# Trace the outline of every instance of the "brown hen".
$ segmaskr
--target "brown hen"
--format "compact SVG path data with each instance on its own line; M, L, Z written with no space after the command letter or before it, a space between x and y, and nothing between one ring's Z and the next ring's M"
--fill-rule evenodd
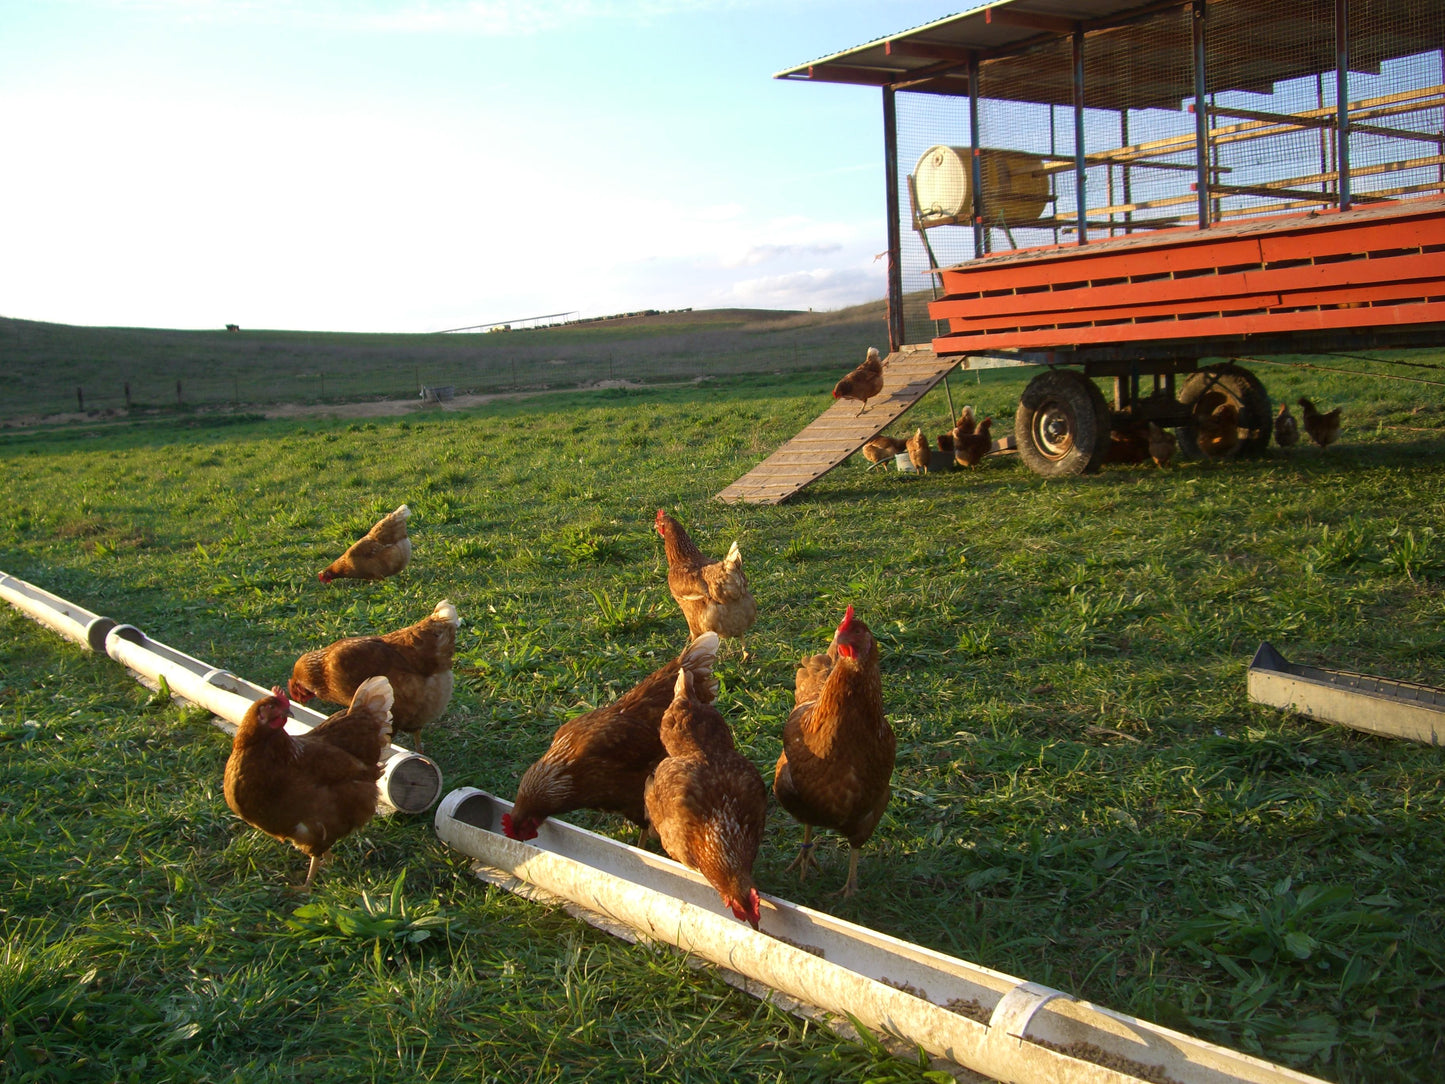
M1291 413L1287 403L1281 403L1278 413L1274 420L1273 427L1276 444L1281 447L1291 447L1298 443L1299 437L1299 431L1298 422Z
M920 429L916 429L914 435L907 440L906 447L908 457L915 470L921 473L927 473L931 462L932 446L929 439Z
M1220 391L1209 391L1199 398L1193 407L1193 420L1197 444L1201 453L1208 459L1221 459L1232 455L1240 446L1238 406Z
M881 394L884 383L884 364L876 347L871 347L867 350L865 361L837 382L832 393L834 399L845 399L859 401L862 405L858 412L859 416L866 410L867 400Z
M403 504L379 521L341 556L319 574L320 582L329 583L336 578L350 578L374 581L384 579L401 571L409 563L412 547L407 531L406 523L411 513L407 505Z
M862 453L869 462L875 466L881 463L885 464L893 459L898 454L906 451L906 441L899 438L887 436L877 436L863 446Z
M1321 413L1308 398L1300 397L1298 403L1302 409L1302 418L1306 432L1313 441L1323 449L1338 439L1341 421L1342 408L1337 407L1327 413Z
M1177 438L1171 433L1161 427L1157 423L1150 421L1148 427L1148 447L1150 458L1161 468L1165 467L1170 461L1177 448Z
M800 853L790 867L799 866L801 880L815 861L811 855L813 827L830 828L841 832L850 843L849 873L841 891L846 897L856 891L860 850L873 833L888 803L897 742L883 712L877 645L865 623L855 617L850 604L826 653L805 658L795 677L795 706L784 725L783 750L776 767L773 791L784 809L805 826Z
M694 638L706 631L713 631L724 637L741 637L756 619L757 606L748 585L738 544L735 540L722 561L712 561L703 555L680 524L663 510L658 509L655 526L664 543L668 569L668 588L688 623L690 633Z
M955 438L954 459L957 464L968 467L975 467L992 448L993 444L991 433L992 417L987 417L978 423L973 433L957 434Z
M644 795L645 781L666 754L659 733L662 717L674 698L675 681L682 671L690 675L695 697L709 703L718 693L713 671L719 641L716 632L703 632L676 658L654 672L616 701L573 718L558 728L546 753L527 769L520 781L511 812L502 816L504 834L518 840L534 839L541 823L551 816L583 808L620 813L643 828L648 824Z
M459 619L456 607L448 600L440 601L430 616L412 625L383 635L346 638L303 655L295 662L289 685L290 697L302 702L317 698L335 703L347 703L364 680L378 674L388 677L396 698L392 710L395 729L413 734L418 752L422 750L421 730L440 716L451 699L454 682L452 664Z
M347 710L335 714L303 736L293 736L284 729L291 707L286 693L278 687L250 706L238 727L225 768L223 790L227 804L242 820L279 840L291 843L311 859L302 890L308 891L325 856L337 841L366 824L377 810L381 754L391 740L392 691L386 678L378 676L361 683Z
M751 874L761 840L767 805L767 790L759 770L736 750L730 727L716 708L693 693L691 675L684 670L677 675L672 702L663 715L660 734L666 753L646 784L645 801L647 814L665 850L673 859L703 875L737 917L758 929L761 903Z

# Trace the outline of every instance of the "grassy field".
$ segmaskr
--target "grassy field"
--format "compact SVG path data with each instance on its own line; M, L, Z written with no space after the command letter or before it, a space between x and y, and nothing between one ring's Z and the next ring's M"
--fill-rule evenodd
M770 778L799 656L822 649L849 602L881 641L885 704L900 743L893 802L863 859L855 898L830 897L846 872L847 846L830 838L821 875L800 886L785 870L801 831L774 806L757 871L764 890L1025 978L1340 1082L1433 1080L1445 1055L1445 767L1440 750L1348 732L1248 704L1244 669L1262 639L1296 660L1440 685L1445 655L1445 388L1260 367L1276 400L1307 393L1346 409L1342 443L1217 464L1107 468L1097 476L1050 483L1000 455L975 470L908 479L851 461L781 508L725 507L708 499L823 409L830 380L754 372L691 388L566 394L417 419L286 423L223 415L0 435L8 501L0 510L0 568L262 684L283 680L297 654L340 636L407 625L448 596L463 614L455 700L426 740L447 781L508 795L561 721L618 693L679 649L687 630L667 591L654 510L670 508L710 553L739 538L760 608L746 660L725 649L721 703L743 750ZM305 859L235 820L219 792L229 740L198 712L156 701L118 667L0 611L0 928L0 1078L110 1080L921 1080L924 1069L773 1012L663 950L618 944L563 915L482 885L436 839L428 817L379 819L340 846L309 902L290 895ZM384 584L318 584L316 571L401 500L414 508L412 566ZM954 377L953 400L1010 419L1026 373ZM942 430L946 407L939 389L898 424ZM580 815L577 821L631 839L619 822Z
M882 305L876 303L832 313L761 310L697 310L542 329L478 334L342 334L243 329L239 332L77 327L0 318L0 356L6 359L0 408L0 426L33 425L56 413L98 419L157 417L223 408L253 410L265 405L418 398L421 387L449 386L459 395L593 386L607 382L659 383L687 381L715 370L732 375L836 368L840 357L862 359L865 346L887 340Z

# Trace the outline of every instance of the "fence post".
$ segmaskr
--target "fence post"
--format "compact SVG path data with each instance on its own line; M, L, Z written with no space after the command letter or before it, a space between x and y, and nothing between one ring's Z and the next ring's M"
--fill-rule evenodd
M176 381L176 394L178 406L183 405L182 386L182 382L179 380Z
M126 381L123 385L124 398L126 409L130 411L132 404L130 384Z
M80 412L84 412L83 397L83 389L78 386L76 390L77 395L78 409Z

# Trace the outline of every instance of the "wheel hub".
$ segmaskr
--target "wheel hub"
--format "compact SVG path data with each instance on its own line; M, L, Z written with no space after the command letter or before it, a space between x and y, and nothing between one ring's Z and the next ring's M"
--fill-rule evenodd
M1034 445L1043 455L1052 460L1058 460L1067 455L1074 447L1074 431L1072 415L1059 403L1049 402L1033 416Z

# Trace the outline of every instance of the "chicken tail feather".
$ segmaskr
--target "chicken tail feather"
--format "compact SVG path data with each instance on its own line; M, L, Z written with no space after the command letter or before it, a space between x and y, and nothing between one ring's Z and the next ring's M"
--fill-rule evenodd
M712 672L715 664L720 640L716 632L708 631L698 635L679 658L679 678L685 673L692 676L693 695L702 703L712 703L716 698L718 691L718 683Z

